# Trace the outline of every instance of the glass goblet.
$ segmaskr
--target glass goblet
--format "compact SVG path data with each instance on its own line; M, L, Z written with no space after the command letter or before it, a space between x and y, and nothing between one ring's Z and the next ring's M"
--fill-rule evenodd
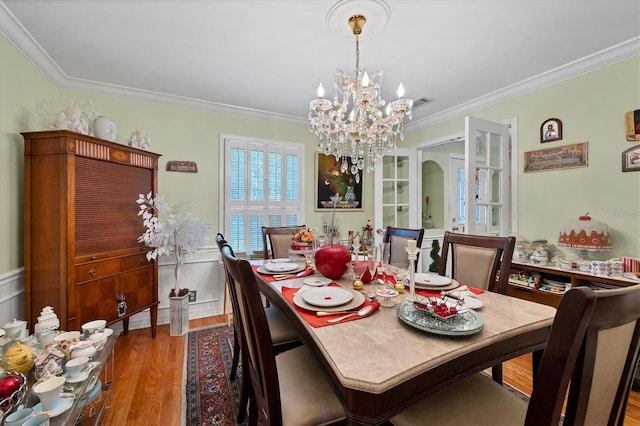
M356 260L351 262L350 267L354 278L353 287L356 289L362 289L363 287L362 277L368 268L367 263Z

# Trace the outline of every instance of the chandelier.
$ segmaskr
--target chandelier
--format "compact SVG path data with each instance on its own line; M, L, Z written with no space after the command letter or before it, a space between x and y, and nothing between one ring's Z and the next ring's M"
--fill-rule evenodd
M321 82L318 88L318 98L311 101L309 114L310 128L320 139L318 151L327 155L334 155L341 164L341 172L348 170L359 180L359 171L364 169L366 160L366 172L374 171L376 159L395 148L398 136L402 141L404 137L404 117L412 117L413 100L404 98L404 88L400 83L397 94L398 98L388 104L380 95L383 72L378 70L370 76L360 63L359 38L366 20L365 16L357 14L350 17L348 23L355 37L356 45L356 66L354 71L349 74L337 69L333 102L324 98L324 89ZM351 158L351 167L348 163L347 158Z

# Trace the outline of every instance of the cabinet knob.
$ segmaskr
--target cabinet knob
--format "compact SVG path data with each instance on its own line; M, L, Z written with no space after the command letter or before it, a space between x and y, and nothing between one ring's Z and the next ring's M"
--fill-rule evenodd
M89 275L94 276L96 275L96 270L94 269L90 269L89 271Z

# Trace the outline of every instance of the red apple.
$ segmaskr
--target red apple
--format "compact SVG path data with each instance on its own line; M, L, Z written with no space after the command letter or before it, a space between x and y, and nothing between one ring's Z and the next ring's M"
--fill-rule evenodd
M8 374L0 378L0 400L7 398L13 394L17 390L22 386L23 380L21 376Z
M331 245L326 245L321 247L316 251L315 260L316 267L321 274L326 277L332 279L340 278L347 271L347 265L351 260L351 253L345 246L338 244Z

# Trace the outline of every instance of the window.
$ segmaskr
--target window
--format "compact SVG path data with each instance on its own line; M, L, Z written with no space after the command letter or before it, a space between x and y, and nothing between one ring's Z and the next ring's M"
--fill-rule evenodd
M292 226L302 224L304 215L303 204L304 198L302 176L302 170L304 155L304 148L303 144L232 137L224 137L224 211L224 236L237 253L250 253L263 250L262 235L262 226Z

